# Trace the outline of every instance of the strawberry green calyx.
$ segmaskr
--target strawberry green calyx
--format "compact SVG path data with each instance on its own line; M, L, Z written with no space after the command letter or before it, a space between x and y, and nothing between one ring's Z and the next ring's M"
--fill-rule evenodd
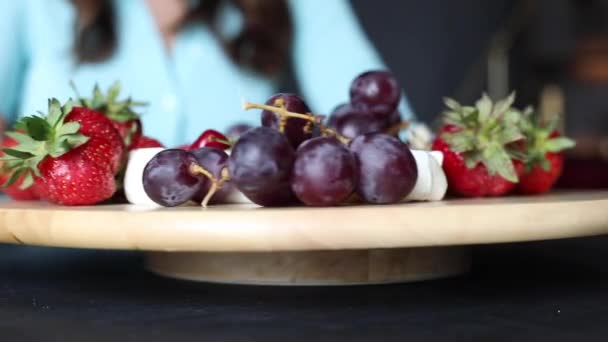
M444 113L444 123L451 128L441 134L441 138L449 145L451 150L462 154L467 167L471 169L480 163L484 165L490 175L498 175L511 182L518 182L518 177L512 159L522 159L515 150L508 145L524 138L519 124L522 116L520 111L512 107L515 98L514 94L494 103L485 93L473 106L463 106L452 99L444 99L447 109Z
M134 107L140 107L147 106L147 103L135 101L130 98L122 100L118 100L121 90L121 86L120 82L114 82L108 89L106 93L103 92L98 85L95 85L91 98L85 98L80 96L73 83L72 86L77 94L79 105L94 110L102 112L110 119L117 122L126 122L130 120L135 120L139 118L139 114L135 112Z
M543 122L538 115L534 112L532 108L527 108L523 113L520 123L521 130L526 138L526 148L525 159L527 171L532 170L535 166L540 165L546 171L551 170L551 164L547 157L547 153L559 153L567 149L573 148L576 144L574 140L560 135L556 129L558 122L558 117L547 122Z
M48 156L56 158L87 142L89 138L79 133L80 123L76 122L65 122L66 116L72 111L73 105L69 100L63 107L57 99L50 99L48 107L48 114L44 116L30 116L21 118L15 126L16 131L4 133L17 141L17 146L3 149L4 155L0 160L4 161L6 167L13 172L11 176L3 186L6 187L11 185L23 175L24 179L20 188L25 189L32 185L34 180L33 175L41 176L37 165Z

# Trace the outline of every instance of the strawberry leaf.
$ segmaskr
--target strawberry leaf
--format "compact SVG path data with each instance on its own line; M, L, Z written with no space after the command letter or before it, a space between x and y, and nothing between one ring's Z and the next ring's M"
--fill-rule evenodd
M481 153L474 151L472 152L466 152L464 155L465 164L467 168L472 169L476 167L481 161L482 163L482 157Z
M112 103L116 101L119 95L121 90L121 86L120 82L117 81L112 84L108 90L107 95L107 102Z
M572 148L575 146L575 142L571 139L564 137L559 137L548 140L545 145L545 149L549 152L558 152L562 151L566 149Z
M57 99L54 98L49 100L49 109L48 113L47 118L48 123L54 127L59 123L62 121L64 115L62 111L62 107L60 103Z
M475 140L473 136L467 134L461 133L442 133L442 139L446 141L450 146L451 149L456 152L466 152L475 149Z
M63 114L61 118L62 122L61 120L62 124L66 116L71 112L74 106L74 103L72 99L69 99L63 106L62 108Z
M543 129L551 134L556 130L559 123L559 119L558 118L554 118L550 120L544 125Z
M82 145L88 141L89 139L90 138L81 134L72 134L66 136L66 140L72 149L73 148L78 147Z
M19 178L27 169L23 168L15 170L9 178L2 186L3 187L8 187L16 183Z
M544 171L550 171L551 169L551 165L548 159L544 158L541 158L539 161L541 166Z
M34 181L34 177L33 177L31 172L28 170L25 174L22 183L19 187L19 189L24 190L28 188L33 185Z
M491 100L488 96L488 95L484 93L481 99L477 101L475 107L477 108L479 117L480 120L485 121L490 115L492 110L493 104Z
M444 123L448 125L451 125L459 127L463 127L462 120L460 113L451 111L449 112L444 112L443 117L444 115Z
M21 120L23 127L29 136L34 140L39 141L43 141L47 140L50 135L52 128L48 122L44 118L37 116L32 116L28 117L21 118Z
M18 161L22 161L22 159L11 156L5 155L4 155L0 157L0 161L5 162L4 164L6 164L6 162Z
M12 150L31 155L35 155L36 154L40 151L44 149L45 143L43 142L38 141L34 141L34 143L30 144L20 144L10 148Z
M461 106L458 102L453 99L449 98L444 98L444 104L450 109L456 112L458 112L461 110Z
M498 135L498 141L503 145L505 145L519 140L524 139L524 136L516 126L506 126Z
M513 91L508 97L504 99L497 102L496 103L493 110L491 115L494 117L498 117L504 115L512 106L515 100L515 94Z
M507 151L507 152L510 156L513 159L522 161L526 161L528 160L528 156L523 152L521 150L512 148L508 148Z
M463 122L466 127L475 128L479 125L479 111L474 107L463 107Z
M518 125L522 118L522 113L516 110L510 110L505 113L505 114L503 118L505 125Z
M75 134L79 131L80 127L80 123L76 122L70 122L63 124L57 131L56 135L59 136Z
M13 148L7 148L2 150L6 155L17 158L22 159L32 158L33 154L28 152L20 151Z
M4 133L6 134L5 135L13 139L19 143L17 144L21 144L28 145L34 144L37 142L28 135L20 132L9 131Z
M489 145L482 153L484 165L486 166L490 175L498 174L502 177L511 182L517 182L518 178L511 158L504 148L499 143L495 143Z
M103 104L103 94L100 89L98 84L97 83L94 87L93 93L93 97L92 101L93 109L101 107Z

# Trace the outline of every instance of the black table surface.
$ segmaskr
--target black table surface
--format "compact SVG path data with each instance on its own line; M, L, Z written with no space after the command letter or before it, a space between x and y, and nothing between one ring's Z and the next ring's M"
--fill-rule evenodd
M206 284L178 281L155 276L144 270L141 255L136 253L5 246L0 245L0 341L288 341L299 340L322 341L578 341L608 341L608 259L607 238L596 238L475 247L473 272L466 276L446 280L394 285L342 287L262 287Z

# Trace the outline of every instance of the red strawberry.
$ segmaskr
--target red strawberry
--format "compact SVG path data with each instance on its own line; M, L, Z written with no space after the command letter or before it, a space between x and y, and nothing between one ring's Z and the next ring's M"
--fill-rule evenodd
M193 150L204 147L211 147L226 150L230 148L231 144L228 138L220 132L211 129L203 132L196 140L188 149Z
M522 130L527 140L522 145L523 151L526 157L526 166L525 171L517 187L517 192L526 195L531 195L542 194L550 191L561 175L564 161L563 150L574 147L575 143L571 139L561 136L555 129L557 121L553 121L547 124L543 124L535 117L531 111L527 111L521 123Z
M30 187L25 189L21 189L20 186L22 185L24 177L22 175L11 185L3 189L2 190L11 198L15 200L25 201L38 200L39 196L34 185ZM9 179L12 173L10 170L6 170L3 162L0 167L0 184L6 183ZM13 147L17 145L17 141L7 136L2 141L0 145L4 148L8 148ZM4 153L0 151L0 157L4 156Z
M531 169L526 171L521 178L517 188L518 193L527 195L542 194L548 192L558 180L561 175L563 168L564 156L560 153L548 153L544 156L549 163L549 169L545 170L541 165L536 165Z
M444 155L443 167L447 177L450 191L455 194L468 197L502 196L512 191L518 181L518 175L523 165L513 161L514 154L508 147L510 143L522 139L522 135L517 124L521 115L518 111L511 108L514 99L513 95L501 101L494 103L485 94L474 107L462 106L452 99L446 99L445 126L440 130L440 135L433 144L433 150L443 151Z
M81 106L98 111L106 115L111 120L113 125L121 136L126 147L130 148L139 140L142 135L142 125L138 115L133 109L133 107L140 106L145 106L145 103L138 102L134 101L129 98L121 101L117 101L121 88L120 82L115 82L108 90L105 95L96 84L91 98L79 98L79 102Z
M66 117L64 122L76 122L80 123L80 128L79 133L90 138L86 146L93 147L82 150L86 160L91 160L94 164L103 165L109 165L112 173L116 174L122 166L125 158L124 146L122 139L109 120L102 113L86 108L78 107L74 107Z
M114 177L120 169L125 153L125 148L121 137L107 117L100 113L86 108L76 107L72 108L70 102L63 107L54 99L49 102L49 112L46 118L35 116L22 118L16 127L24 129L25 133L10 132L6 134L19 142L15 147L4 149L6 164L14 173L6 185L9 186L23 175L23 187L29 187L34 183L41 197L54 203L68 205L89 205L103 201L111 197L116 190Z
M164 147L162 143L161 143L157 140L146 136L142 136L135 144L130 147L130 150L133 150L143 148L162 148Z
M130 149L133 149L133 146L137 144L139 140L142 136L142 125L140 119L129 119L126 121L122 122L114 119L112 123L114 127L119 133L123 139L124 144Z
M491 197L504 195L512 191L516 183L507 180L498 174L490 175L486 167L483 163L477 163L472 169L466 166L465 158L463 154L454 152L446 142L439 137L434 143L432 149L443 152L444 156L443 168L448 178L450 191L455 194L468 197Z
M116 190L115 176L102 165L98 165L87 160L84 155L87 147L83 145L57 158L46 158L37 166L42 177L36 177L35 183L39 190L41 197L53 203L65 205L88 205L98 203L112 197Z

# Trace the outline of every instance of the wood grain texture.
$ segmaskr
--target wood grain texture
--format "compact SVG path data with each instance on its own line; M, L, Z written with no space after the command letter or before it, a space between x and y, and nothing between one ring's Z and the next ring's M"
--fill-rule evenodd
M582 192L534 197L473 200L454 200L432 203L416 203L382 206L351 206L335 208L260 208L246 205L213 207L208 209L189 207L169 209L155 209L125 205L85 207L59 207L41 203L22 203L8 202L0 205L0 242L47 246L158 251L253 252L372 249L411 247L462 245L552 239L608 234L608 192Z

